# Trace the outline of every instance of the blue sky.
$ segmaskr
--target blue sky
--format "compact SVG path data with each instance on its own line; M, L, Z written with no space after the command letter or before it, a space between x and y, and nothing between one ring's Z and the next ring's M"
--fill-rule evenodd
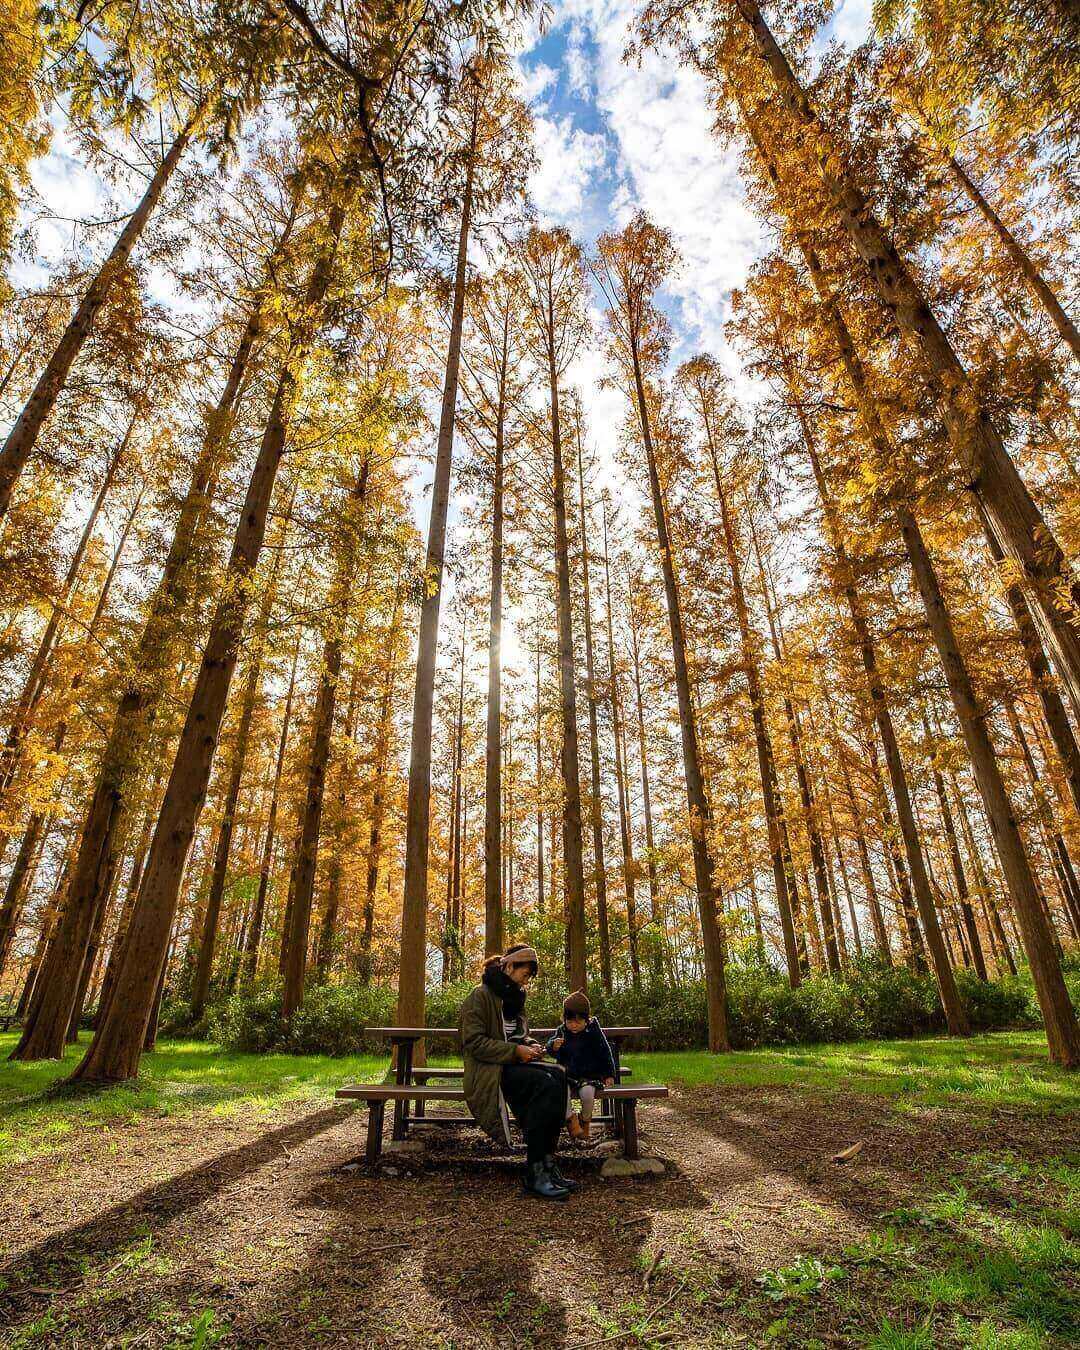
M725 364L737 387L749 395L751 390L723 334L732 289L740 286L766 243L763 228L747 207L735 155L712 136L706 92L698 74L681 66L673 52L647 53L637 65L621 59L639 0L557 0L550 29L518 55L523 93L533 109L540 165L531 187L542 220L565 225L589 247L599 232L623 224L638 206L671 232L684 261L661 300L673 326L673 361L679 361L699 350L710 350ZM604 459L610 458L622 414L621 395L598 388L604 362L599 349L584 356L574 373L592 410L592 433ZM841 0L825 34L855 44L868 32L870 0Z

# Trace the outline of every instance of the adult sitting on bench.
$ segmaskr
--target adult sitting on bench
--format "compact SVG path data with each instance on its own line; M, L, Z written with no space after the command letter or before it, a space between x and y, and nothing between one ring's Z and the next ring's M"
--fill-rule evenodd
M567 1086L564 1072L555 1065L539 1063L544 1048L531 1038L524 1012L527 984L538 972L537 952L523 943L508 949L504 956L490 958L485 965L481 984L469 992L459 1012L459 1026L464 1066L463 1087L465 1098L478 1124L499 1143L510 1144L507 1102L524 1133L527 1155L524 1183L526 1191L541 1198L565 1200L577 1185L563 1177L553 1157L567 1110Z

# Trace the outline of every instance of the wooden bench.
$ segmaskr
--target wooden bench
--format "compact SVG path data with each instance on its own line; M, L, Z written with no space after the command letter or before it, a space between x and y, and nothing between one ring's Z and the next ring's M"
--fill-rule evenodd
M382 1085L358 1084L345 1086L336 1092L336 1098L365 1101L368 1105L369 1112L365 1162L373 1165L381 1155L385 1108L387 1103L404 1104L411 1102L444 1101L465 1102L464 1090L455 1087L416 1083L411 1085ZM599 1089L596 1100L610 1100L617 1125L617 1132L623 1140L625 1157L632 1160L639 1157L636 1107L639 1100L667 1098L668 1087L661 1085L634 1085ZM474 1124L473 1116L469 1115L410 1116L407 1125L432 1124L449 1127Z

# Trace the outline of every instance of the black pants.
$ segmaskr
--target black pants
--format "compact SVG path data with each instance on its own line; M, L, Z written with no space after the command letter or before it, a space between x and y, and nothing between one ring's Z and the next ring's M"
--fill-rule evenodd
M524 1134L529 1165L541 1161L545 1156L554 1152L566 1113L566 1078L559 1069L535 1063L513 1063L502 1068L501 1083L504 1096Z

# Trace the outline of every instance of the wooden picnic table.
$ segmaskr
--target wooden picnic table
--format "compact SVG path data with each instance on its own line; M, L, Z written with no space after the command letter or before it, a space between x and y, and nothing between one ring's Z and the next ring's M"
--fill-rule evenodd
M362 1030L366 1036L389 1040L396 1050L395 1083L401 1087L414 1086L420 1077L458 1077L462 1071L448 1070L414 1070L413 1062L416 1044L421 1040L438 1037L459 1039L459 1030L455 1027L367 1027ZM616 1069L615 1079L618 1084L623 1074L620 1057L621 1042L637 1036L647 1035L652 1029L647 1026L616 1026L603 1028L611 1045ZM402 1098L394 1101L394 1109L392 1137L397 1141L406 1138L408 1131L410 1099ZM546 1041L558 1028L530 1028L531 1037L539 1041ZM417 1102L417 1116L423 1116L423 1102ZM619 1122L613 1111L612 1123L618 1130ZM597 1121L607 1118L602 1116Z

